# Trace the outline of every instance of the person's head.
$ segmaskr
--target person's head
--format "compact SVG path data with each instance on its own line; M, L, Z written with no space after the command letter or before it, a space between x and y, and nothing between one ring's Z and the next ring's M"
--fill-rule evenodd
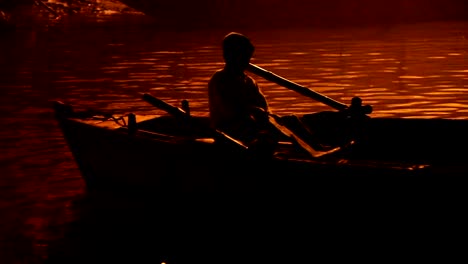
M223 53L224 59L226 63L229 67L235 68L240 70L244 70L248 65L253 54L255 49L251 42L249 38L248 38L242 34L235 32L231 32L224 37L223 42Z

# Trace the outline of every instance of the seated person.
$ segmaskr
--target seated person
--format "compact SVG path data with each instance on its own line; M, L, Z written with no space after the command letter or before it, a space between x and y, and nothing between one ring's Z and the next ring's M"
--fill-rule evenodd
M262 92L254 79L244 72L249 64L255 48L247 37L239 33L231 32L225 36L222 45L225 64L224 68L216 71L212 76L208 84L209 106L209 112L212 127L222 131L231 136L243 142L248 146L267 145L276 143L276 139L273 135L269 126L268 117L269 113L268 104Z

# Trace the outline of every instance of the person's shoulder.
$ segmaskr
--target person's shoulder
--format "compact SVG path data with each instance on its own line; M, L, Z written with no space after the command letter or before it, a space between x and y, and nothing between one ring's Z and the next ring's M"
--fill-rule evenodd
M223 69L219 69L214 72L210 78L208 83L209 87L213 88L214 86L218 86L221 81L222 83L223 75Z
M211 78L213 79L214 78L219 78L223 76L224 74L224 69L219 69L217 70L213 73Z

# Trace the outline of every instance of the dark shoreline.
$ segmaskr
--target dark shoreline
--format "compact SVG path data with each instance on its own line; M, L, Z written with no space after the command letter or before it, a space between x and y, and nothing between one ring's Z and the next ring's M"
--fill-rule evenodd
M38 4L20 5L16 8L7 10L0 5L3 14L0 18L0 28L50 26L58 24L66 24L68 20L79 19L92 22L102 22L112 17L122 17L122 26L136 23L140 25L148 24L162 29L179 31L196 30L226 29L235 30L262 29L313 28L339 28L371 26L390 27L403 24L424 23L443 21L468 21L468 2L459 0L437 1L416 1L397 0L390 3L384 3L366 0L350 1L335 0L324 2L313 2L301 0L285 1L279 0L270 2L263 0L252 0L247 3L240 1L225 2L221 1L207 0L184 2L179 1L169 2L156 1L108 0L97 3L89 0L72 0L72 6L59 2L51 3L44 1L37 1Z
M15 5L0 4L0 32L5 32L17 29L32 28L38 29L45 28L49 28L58 25L68 25L70 21L79 20L86 25L88 23L103 22L107 20L113 20L116 16L124 17L126 22L130 24L135 23L144 23L151 20L151 18L138 11L123 4L119 1L113 0L102 1L99 3L88 1L71 1L73 5L68 5L59 1L55 2L39 1L31 3L22 3Z

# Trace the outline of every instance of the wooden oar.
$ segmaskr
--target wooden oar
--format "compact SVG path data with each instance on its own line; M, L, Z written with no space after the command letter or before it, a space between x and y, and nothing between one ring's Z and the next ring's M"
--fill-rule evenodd
M142 97L147 102L160 109L165 111L171 115L177 118L192 118L187 112L180 108L172 105L145 92ZM242 150L246 150L249 148L245 144L238 140L217 129L208 128L211 129L217 139L221 139L224 142L226 142Z
M248 64L247 70L265 79L273 82L277 84L290 89L315 100L323 103L337 110L342 111L348 110L349 108L346 104L342 103L308 88L286 79L271 72L251 63ZM364 114L368 114L372 111L372 107L368 105L366 106L362 106L358 105L359 109L357 112ZM355 100L356 102L360 102L360 98L359 100Z
M276 119L277 118L275 115L269 114L268 119L269 123L273 126L281 133L285 136L291 139L291 141L292 141L298 145L307 152L309 153L312 158L317 158L321 157L325 155L331 154L341 150L341 147L336 147L332 149L328 150L318 150L306 142L295 133L287 127L282 125L278 123Z
M333 153L339 150L339 147L329 150L325 151L316 149L307 143L303 140L287 127L282 125L277 122L274 116L270 114L269 119L270 124L278 129L278 131L284 135L289 138L300 147L310 154L311 157L316 158L329 154ZM145 101L177 118L190 118L190 116L181 108L170 105L170 104L147 93L143 93L143 98ZM246 151L248 148L245 144L238 140L217 129L213 129L213 132L217 138L236 146Z
M277 122L274 115L269 114L269 123L277 129L281 133L285 136L289 138L300 147L310 154L311 157L316 158L339 151L342 148L338 147L328 150L318 150L306 142L298 136L291 130L285 126L282 125ZM160 109L165 111L173 116L177 118L190 118L190 116L181 108L170 105L170 104L147 93L143 93L143 99L154 106ZM248 148L245 144L238 140L217 129L212 129L216 137L224 141L232 144L246 151Z

